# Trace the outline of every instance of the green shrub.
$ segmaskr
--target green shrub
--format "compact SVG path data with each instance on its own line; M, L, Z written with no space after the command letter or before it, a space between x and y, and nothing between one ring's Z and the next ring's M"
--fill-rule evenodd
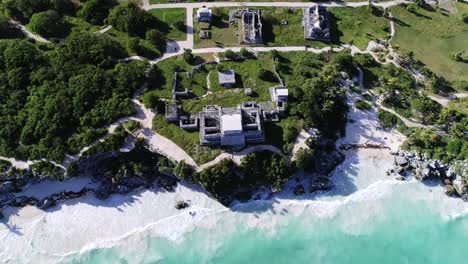
M370 110L372 107L368 102L360 100L357 100L355 104L356 108L360 110Z
M379 121L381 125L385 128L389 129L393 127L397 124L398 120L398 117L391 113L381 109L379 109L378 114Z

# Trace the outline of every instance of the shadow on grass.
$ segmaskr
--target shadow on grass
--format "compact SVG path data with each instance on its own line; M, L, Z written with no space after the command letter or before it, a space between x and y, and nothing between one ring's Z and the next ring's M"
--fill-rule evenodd
M343 35L343 33L339 30L338 25L338 21L341 21L341 19L335 16L335 14L331 12L329 12L330 30L332 35L331 36L331 44L340 45L342 45L341 44L340 40Z

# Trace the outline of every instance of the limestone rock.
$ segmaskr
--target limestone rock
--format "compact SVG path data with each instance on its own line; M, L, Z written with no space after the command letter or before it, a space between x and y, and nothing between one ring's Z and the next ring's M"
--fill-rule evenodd
M397 176L396 175L395 180L404 181L407 179L405 177L400 175L401 176Z
M457 192L453 186L454 185L446 185L445 188L445 194L449 196L453 196L457 194Z
M184 209L190 206L189 205L187 202L183 201L178 201L175 206L176 209L179 210Z
M55 205L56 204L54 199L52 198L46 198L40 203L39 208L43 210L47 209Z
M403 167L408 165L408 160L404 157L399 156L399 157L396 158L395 161L398 166Z

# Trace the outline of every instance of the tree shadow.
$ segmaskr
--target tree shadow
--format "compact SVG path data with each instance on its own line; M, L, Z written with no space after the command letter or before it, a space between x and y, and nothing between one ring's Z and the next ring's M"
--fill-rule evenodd
M342 20L334 15L336 14L332 13L334 12L329 12L330 29L331 35L331 44L340 45L341 45L341 41L340 40L342 36L343 38L343 33L339 30L338 26L338 22Z

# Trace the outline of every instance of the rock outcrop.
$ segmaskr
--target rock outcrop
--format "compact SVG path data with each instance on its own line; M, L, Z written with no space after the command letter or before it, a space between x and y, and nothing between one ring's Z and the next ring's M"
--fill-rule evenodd
M387 172L387 175L393 175L398 180L403 180L410 175L420 181L425 181L432 180L441 182L445 187L445 193L450 196L461 197L468 201L468 182L466 173L468 170L468 162L464 161L460 161L455 164L447 165L438 160L431 159L427 154L419 155L411 152L403 151L391 152L395 156L395 168L394 168ZM456 173L455 167L459 167L460 174Z

